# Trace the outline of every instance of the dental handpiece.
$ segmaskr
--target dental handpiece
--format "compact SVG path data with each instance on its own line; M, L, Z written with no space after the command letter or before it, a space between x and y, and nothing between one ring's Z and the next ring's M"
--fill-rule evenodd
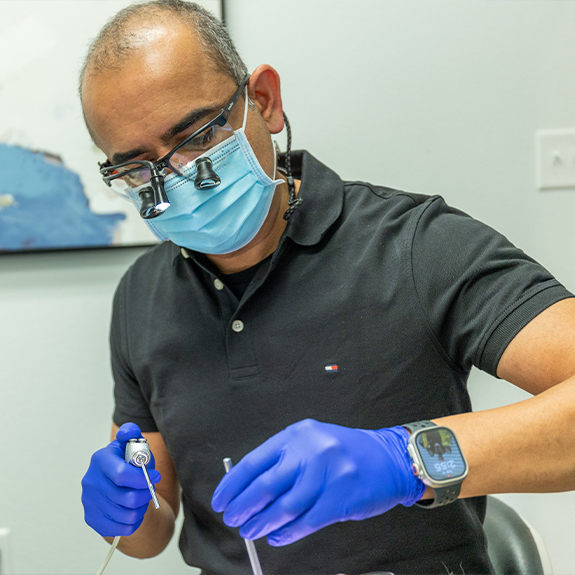
M137 438L135 439L130 439L126 445L125 456L125 461L137 467L141 468L145 476L150 493L156 509L160 507L153 483L151 481L148 473L146 467L151 461L151 453L146 438Z
M252 569L254 575L263 575L259 559L255 545L253 541L246 539L244 539ZM231 470L232 466L231 458L224 458L223 461L226 472L227 473Z
M151 460L151 453L146 438L140 438L138 439L130 439L126 445L125 454L125 461L136 467L140 467L144 473L156 510L161 506L156 495L154 486L149 477L146 466ZM113 542L103 563L96 575L102 575L112 556L120 540L121 536L114 536Z

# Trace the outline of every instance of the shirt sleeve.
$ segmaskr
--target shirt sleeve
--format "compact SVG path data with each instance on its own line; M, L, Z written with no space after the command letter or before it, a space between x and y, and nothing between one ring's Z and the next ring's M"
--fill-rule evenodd
M439 197L434 197L423 205L416 218L411 248L412 276L418 301L433 338L451 363L468 372L473 365L495 376L500 358L507 346L519 331L540 313L553 304L573 295L543 267L490 227L449 206Z
M120 426L125 423L130 422L136 423L143 432L154 432L159 430L151 412L149 404L131 368L126 308L127 304L126 298L127 280L125 276L117 289L114 300L110 336L111 364L114 381L114 391L115 407L113 417L114 423Z

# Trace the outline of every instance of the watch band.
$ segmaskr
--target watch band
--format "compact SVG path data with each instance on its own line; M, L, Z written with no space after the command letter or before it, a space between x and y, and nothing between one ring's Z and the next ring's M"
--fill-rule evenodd
M449 486L441 487L433 487L435 496L434 500L427 500L424 502L416 502L415 505L428 509L442 506L453 502L457 500L461 489L461 482ZM412 434L420 430L429 428L436 427L436 424L428 420L424 420L401 425L405 428Z
M438 507L452 503L458 499L461 487L461 482L453 485L444 487L434 487L435 496L434 500L426 500L422 502L421 501L414 503L418 506L428 509Z
M408 429L412 433L413 433L419 430L424 429L431 427L435 427L437 425L429 420L423 420L419 421L406 424L402 424L402 426Z

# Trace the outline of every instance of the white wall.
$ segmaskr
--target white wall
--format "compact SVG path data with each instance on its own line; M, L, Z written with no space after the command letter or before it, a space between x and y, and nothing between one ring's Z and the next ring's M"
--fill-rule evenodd
M10 528L13 574L23 575L96 573L110 547L83 521L80 481L88 466L91 454L108 443L111 426L112 381L108 363L108 326L114 289L124 271L143 250L135 248L0 257L0 452L0 527ZM174 538L173 545L158 558L141 562L116 553L106 571L111 575L170 573L174 575L195 573L183 563Z
M538 192L535 181L535 130L547 128L575 128L575 1L538 0L335 0L232 0L227 3L227 16L232 35L250 70L264 62L277 68L282 79L284 106L292 125L294 148L304 147L347 179L360 179L421 193L443 195L447 201L504 233L515 243L546 266L573 291L575 287L575 230L575 191ZM501 497L520 511L545 539L556 574L574 574L575 493L540 495L508 495ZM476 370L471 377L470 388L475 409L484 409L516 401L528 395L510 385ZM285 138L282 134L277 140L285 150Z
M550 269L569 287L575 290L575 267L571 262L574 245L575 192L539 192L535 188L534 137L535 129L575 127L575 1L397 0L227 0L228 24L250 69L262 62L273 64L282 75L285 107L294 130L294 147L305 147L346 178L358 178L428 194L441 193L452 203L497 228ZM92 452L108 441L112 405L111 378L108 367L107 336L112 293L121 275L141 249L0 256L0 527L11 527L14 574L95 573L108 548L83 522L79 483ZM571 494L505 496L540 532L547 542L556 573L566 575L575 571L573 548L575 496ZM142 562L115 555L106 573L190 573L173 545L160 558ZM479 409L514 401L524 394L477 371L470 382L475 406Z

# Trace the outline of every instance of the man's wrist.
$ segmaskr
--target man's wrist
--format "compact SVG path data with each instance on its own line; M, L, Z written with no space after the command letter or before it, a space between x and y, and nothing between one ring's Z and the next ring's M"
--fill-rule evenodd
M395 426L395 427L379 429L376 433L381 434L393 435L395 438L394 444L397 449L398 461L398 471L401 475L401 479L403 496L400 502L403 506L410 507L421 499L427 487L420 478L415 475L412 470L412 463L407 448L409 437L409 432L403 426Z

